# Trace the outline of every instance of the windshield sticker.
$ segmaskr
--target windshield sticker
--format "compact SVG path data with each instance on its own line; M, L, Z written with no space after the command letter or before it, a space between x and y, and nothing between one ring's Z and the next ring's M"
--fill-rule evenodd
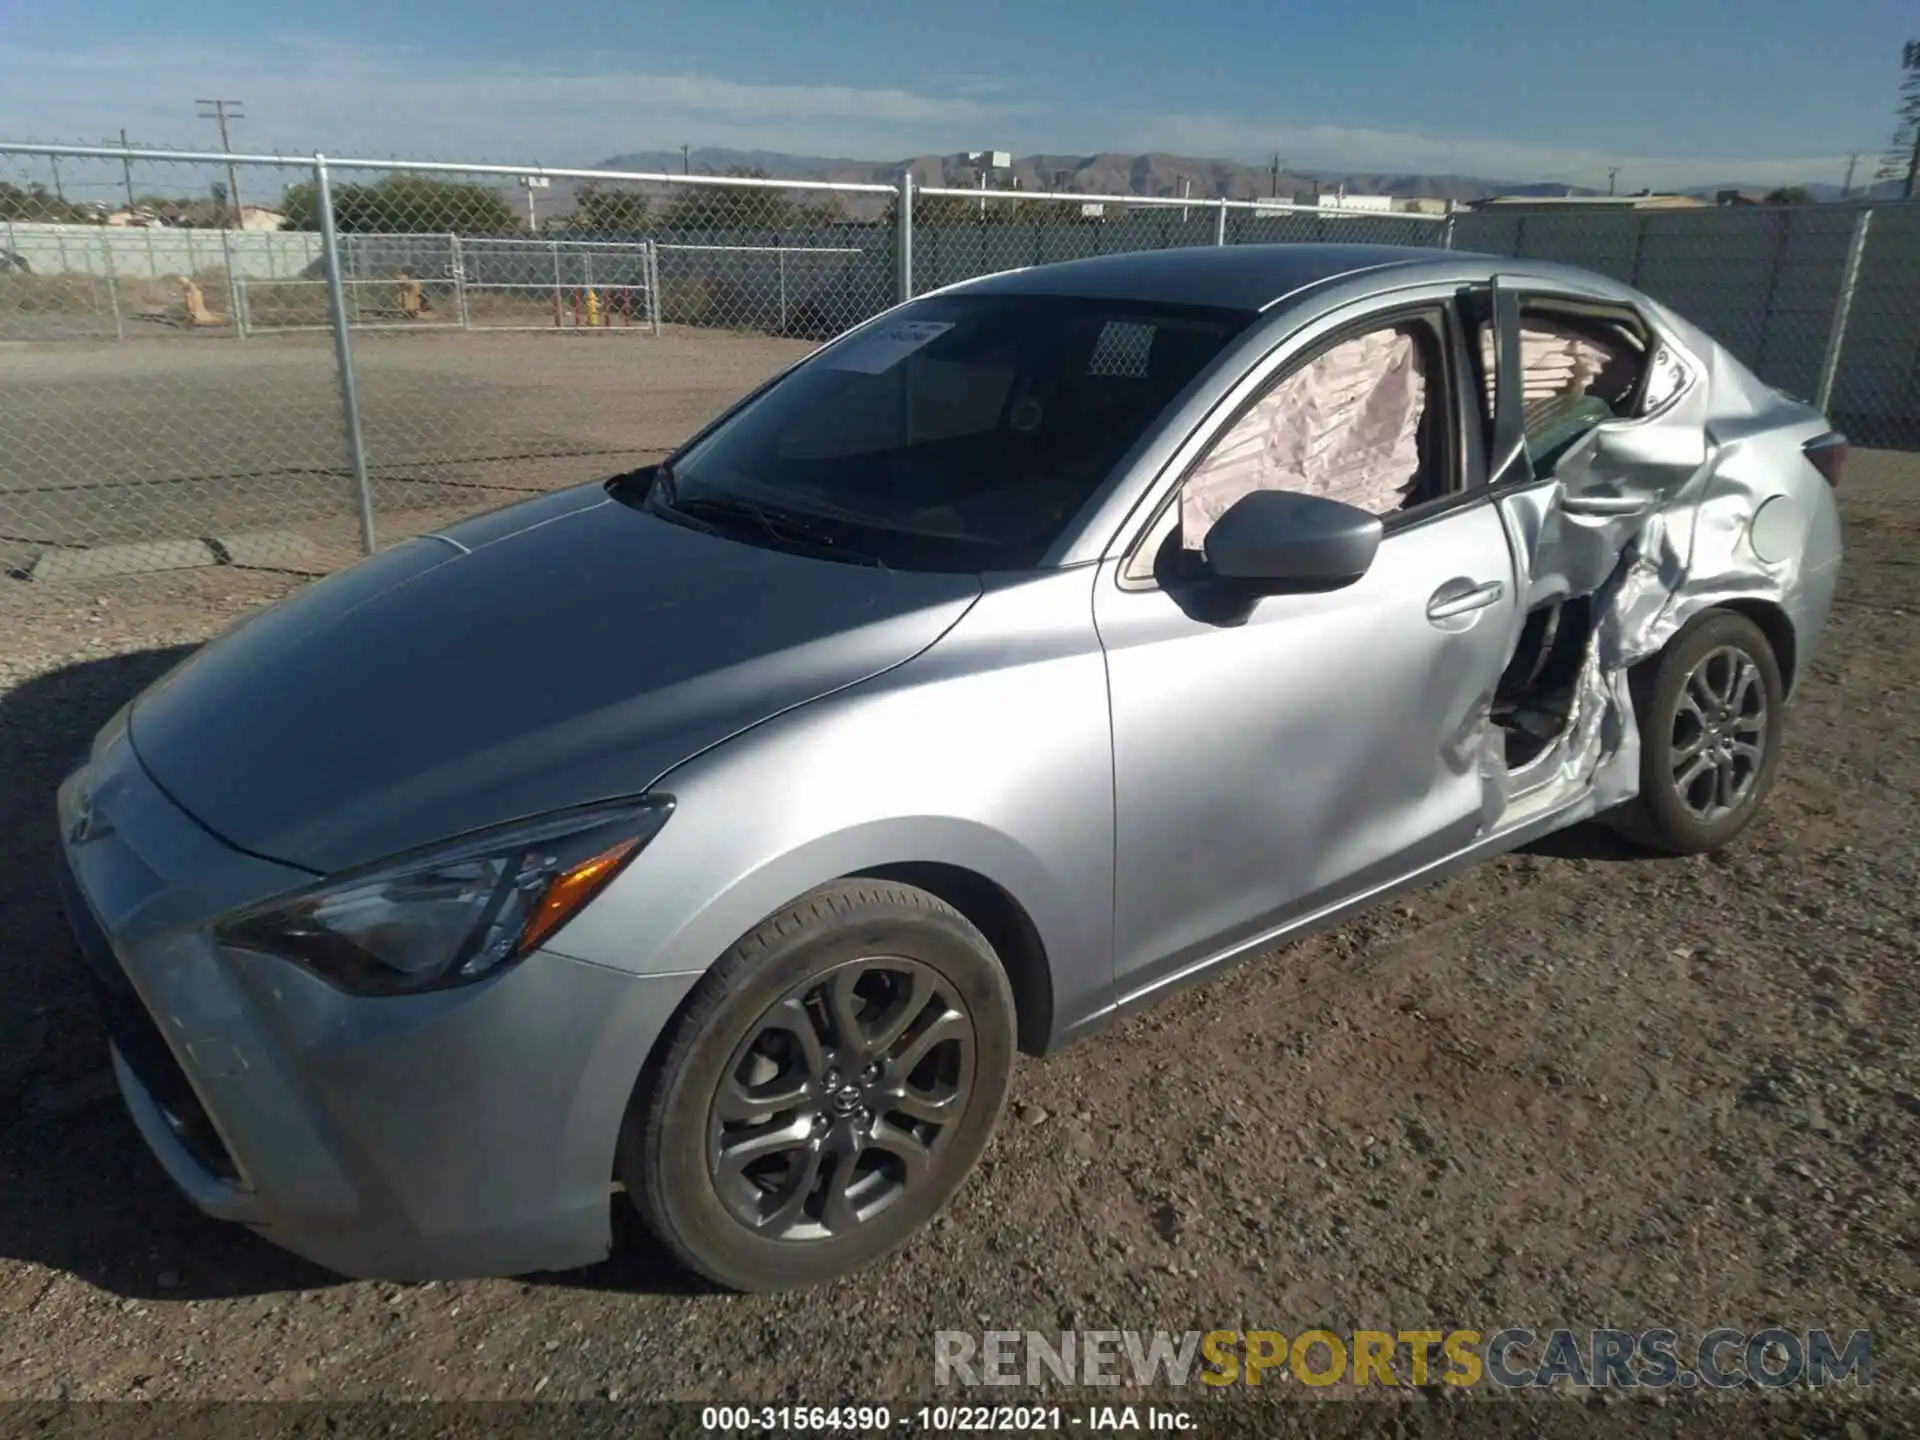
M917 321L901 321L883 327L839 349L825 358L825 363L831 368L870 374L883 373L952 328L952 322Z

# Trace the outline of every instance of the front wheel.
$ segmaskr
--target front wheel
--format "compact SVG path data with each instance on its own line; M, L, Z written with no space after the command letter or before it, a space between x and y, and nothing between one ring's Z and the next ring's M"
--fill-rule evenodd
M1623 834L1652 847L1683 855L1713 851L1727 845L1752 821L1777 772L1784 725L1784 688L1773 649L1761 630L1744 615L1718 610L1697 620L1672 641L1644 680L1633 688L1641 739L1641 785L1639 797L1612 818Z
M735 945L708 973L669 1036L656 1074L631 1107L618 1158L621 1179L649 1228L684 1264L718 1283L740 1290L772 1290L826 1281L868 1263L906 1241L940 1209L964 1180L987 1142L1007 1092L1015 1043L1015 1010L1006 974L983 936L959 913L923 890L879 881L849 881L814 890Z

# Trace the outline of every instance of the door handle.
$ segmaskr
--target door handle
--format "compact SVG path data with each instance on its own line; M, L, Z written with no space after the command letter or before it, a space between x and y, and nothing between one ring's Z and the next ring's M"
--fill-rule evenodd
M1502 581L1491 581L1476 585L1463 581L1451 581L1432 594L1427 606L1426 615L1431 621L1442 621L1496 604L1504 597L1505 587Z
M1642 514L1652 507L1652 497L1624 495L1564 495L1560 506L1566 513L1577 516L1608 517L1628 517Z

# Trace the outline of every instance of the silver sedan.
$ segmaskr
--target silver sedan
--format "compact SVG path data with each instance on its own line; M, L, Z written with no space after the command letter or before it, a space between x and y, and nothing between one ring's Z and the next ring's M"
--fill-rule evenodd
M127 706L59 791L71 917L103 1000L120 1087L148 1143L193 1202L342 1272L409 1279L579 1266L610 1252L610 1203L633 1203L660 1245L715 1282L748 1289L820 1282L906 1243L954 1193L990 1139L1016 1052L1047 1053L1182 985L1447 872L1594 816L1671 852L1725 846L1751 821L1779 767L1785 708L1821 636L1841 554L1834 497L1846 446L1814 409L1763 384L1710 337L1641 293L1571 269L1424 250L1297 245L1163 251L1011 272L915 299L840 337L719 418L661 465L533 500L397 546L240 624Z

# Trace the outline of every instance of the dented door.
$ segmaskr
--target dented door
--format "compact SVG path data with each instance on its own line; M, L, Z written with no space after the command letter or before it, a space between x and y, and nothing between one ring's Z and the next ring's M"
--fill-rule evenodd
M1218 950L1454 851L1481 832L1484 800L1480 764L1487 709L1515 628L1514 578L1504 526L1489 499L1386 535L1370 573L1348 588L1327 593L1267 596L1230 612L1208 608L1197 594L1120 588L1111 561L1096 590L1095 619L1107 659L1114 746L1116 849L1116 977L1123 993L1136 992Z
M1646 415L1602 420L1554 458L1550 473L1538 476L1527 452L1520 345L1522 286L1495 276L1492 310L1498 365L1495 378L1494 483L1513 539L1524 597L1521 614L1553 600L1598 592L1636 554L1652 558L1656 575L1671 588L1684 574L1690 540L1694 483L1706 465L1708 388L1701 364L1656 331L1648 364L1663 385L1676 377L1672 390ZM1525 286L1527 296L1545 301L1579 299L1552 295L1536 283Z

